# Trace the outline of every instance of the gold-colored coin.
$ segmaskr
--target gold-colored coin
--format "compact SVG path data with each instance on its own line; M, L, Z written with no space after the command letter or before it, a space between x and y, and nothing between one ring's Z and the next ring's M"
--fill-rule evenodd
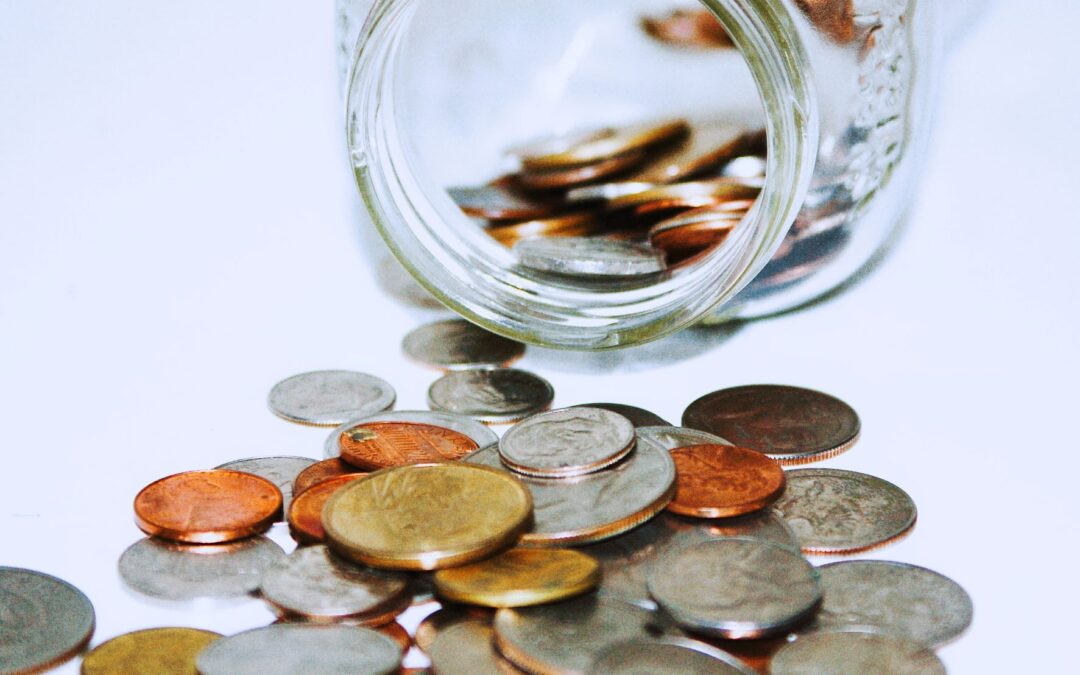
M596 586L600 579L600 567L597 560L581 552L567 549L545 549L515 548L493 557L470 565L441 570L434 577L437 593L444 598L455 601L491 607L519 607L553 602L585 593Z
M672 120L662 122L629 126L618 129L611 135L574 145L564 151L547 154L523 156L521 158L523 169L527 171L559 170L603 161L633 151L658 145L676 140L686 135L689 131L689 126L685 120Z
M208 645L221 637L218 633L197 629L176 627L172 628L156 628L123 634L100 645L87 654L82 663L81 675L196 675L196 658Z
M340 555L373 567L407 570L431 570L474 562L513 545L531 525L532 499L529 490L509 472L468 464L445 463L404 466L375 472L344 487L330 498L323 510L322 519L328 543Z

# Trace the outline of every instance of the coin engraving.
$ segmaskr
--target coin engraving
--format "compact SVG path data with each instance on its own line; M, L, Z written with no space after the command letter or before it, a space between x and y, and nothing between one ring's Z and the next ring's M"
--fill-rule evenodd
M324 456L328 458L338 458L341 450L341 436L356 425L377 422L396 422L424 424L446 428L464 434L473 440L479 448L498 441L498 435L484 424L468 416L449 412L431 411L393 411L358 418L345 423L336 428L327 438L324 445Z
M682 515L713 518L736 516L762 509L781 496L785 485L784 471L777 462L753 450L723 445L703 444L682 447L671 451L677 468L676 494L668 509Z
M391 385L378 377L363 373L341 370L327 370L304 373L287 378L274 386L269 394L268 403L272 412L285 420L316 426L336 426L354 418L387 410L393 406L396 394Z
M574 476L599 470L612 464L625 456L632 449L635 439L634 427L627 419L615 413L601 409L577 407L542 413L523 420L505 433L499 444L499 453L504 463L514 470L527 475L542 476Z
M302 457L281 456L277 457L264 457L235 460L215 467L217 469L225 469L250 473L264 478L277 485L283 496L283 513L287 511L292 498L294 481L301 472L315 463L315 460Z
M465 434L438 426L405 422L365 422L352 427L340 435L341 459L361 469L372 470L402 465L457 460L477 449L476 443Z
M429 405L435 410L470 416L486 422L496 423L511 422L531 414L545 410L549 408L555 392L547 381L529 372L515 369L474 369L449 372L430 386L428 394Z

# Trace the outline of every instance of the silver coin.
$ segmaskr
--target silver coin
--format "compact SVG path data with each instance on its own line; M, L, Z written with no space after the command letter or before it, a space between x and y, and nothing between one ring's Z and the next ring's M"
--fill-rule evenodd
M407 334L403 341L403 349L406 355L417 362L445 370L455 370L486 366L505 366L521 357L525 350L525 345L490 332L462 319L454 319L434 322L418 327Z
M466 620L450 626L439 632L428 650L433 670L440 675L511 675L522 672L498 653L493 642L494 632L491 626L480 620Z
M335 558L324 544L298 549L268 569L263 575L260 587L261 596L282 615L299 615L307 618L332 619L375 614L401 603L406 596L408 577L375 571Z
M264 536L257 536L220 545L182 544L155 538L145 538L130 546L122 555L118 564L119 573L126 586L143 595L166 600L185 601L201 598L226 598L247 595L257 590L264 571L285 557L285 553L279 545Z
M575 407L550 411L529 417L507 430L498 444L500 457L505 465L521 474L542 477L566 477L591 473L605 468L625 457L635 445L635 430L630 421L618 414L598 408Z
M315 463L314 459L291 456L276 456L235 460L215 467L217 469L226 469L250 473L266 479L278 486L283 496L283 504L282 513L287 513L291 502L292 496L293 483L297 475L306 468Z
M846 470L813 468L786 470L786 488L779 500L773 504L773 510L784 519L797 535L805 553L851 553L883 545L907 533L915 523L917 514L915 504L907 493L888 481L869 475Z
M811 618L822 598L815 568L795 551L760 540L729 538L702 542L676 549L656 561L649 572L648 588L658 604L682 626L702 633L730 639L753 639L779 634Z
M584 673L600 655L614 645L632 641L645 641L671 634L675 629L655 613L618 600L596 595L588 595L567 601L523 608L501 609L495 614L494 625L496 646L502 654L521 668L530 672Z
M587 673L591 675L663 675L669 673L678 673L682 675L755 675L755 671L749 668L732 655L705 643L681 638L668 638L661 641L638 641L615 644L600 654L593 662Z
M945 675L946 669L938 657L925 646L898 637L863 631L832 631L799 636L796 640L782 647L772 658L769 672L775 675L863 675L870 673L877 675Z
M546 380L528 371L513 369L500 368L496 369L474 369L450 372L433 383L428 392L428 402L432 410L466 415L488 423L504 423L513 422L549 408L554 397L554 390Z
M357 417L385 411L392 407L397 397L392 385L377 377L363 373L340 370L328 370L304 373L287 378L274 386L269 394L268 403L272 412L288 421L317 426L335 426Z
M276 624L226 637L214 642L197 657L196 666L200 675L307 675L314 672L323 675L354 675L358 673L384 675L395 672L401 661L401 647L391 638L368 628L344 625Z
M487 426L467 416L451 413L432 411L391 411L368 416L349 421L335 429L327 438L324 444L324 457L329 458L340 457L340 436L358 425L374 422L400 422L424 424L446 428L464 434L476 442L479 448L498 442L498 435Z
M585 407L598 408L611 411L621 415L627 419L637 428L648 426L669 426L670 423L654 413L648 410L639 407L623 404L602 402L604 403L593 403L583 404L573 407Z
M664 253L649 246L626 241L591 237L558 237L548 238L523 239L514 244L513 250L522 266L536 270L574 276L635 276L656 273L664 269Z
M945 576L925 568L897 562L867 560L832 563L818 568L824 598L812 630L825 630L852 626L870 627L933 647L939 646L957 637L970 625L973 615L972 599L959 584Z
M732 445L729 441L713 434L685 427L669 426L644 426L637 429L638 443L648 443L669 451L682 447L704 444Z
M0 567L0 673L38 672L52 667L74 656L90 640L95 624L94 609L87 597L72 585L55 577L31 570L11 567Z

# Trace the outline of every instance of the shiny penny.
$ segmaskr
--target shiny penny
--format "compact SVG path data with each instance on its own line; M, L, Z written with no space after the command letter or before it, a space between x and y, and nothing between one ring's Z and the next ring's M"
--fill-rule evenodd
M286 379L275 385L270 392L268 401L271 411L286 420L302 424L318 426L335 426L357 417L389 410L395 402L396 394L392 386L384 380L368 374L342 370L328 370L303 373Z
M893 675L945 675L946 669L934 652L920 644L892 636L862 631L831 631L800 636L777 652L772 659L769 672L775 675L863 675L870 673Z
M0 672L14 674L39 672L56 666L77 654L90 641L95 625L95 611L88 598L72 585L55 577L31 570L11 567L0 567Z
M690 129L685 120L671 120L661 122L627 126L617 129L610 135L576 144L563 151L554 153L522 156L521 163L524 171L560 170L603 161L641 149L674 141L686 135Z
M490 626L494 616L494 611L486 608L464 605L443 605L420 621L415 632L415 642L418 648L428 654L439 634L457 624L464 622L474 622L484 625Z
M300 494L309 488L330 478L359 473L359 469L337 458L330 458L313 464L299 473L296 478L293 485L294 494Z
M410 331L403 340L403 350L408 357L419 363L445 370L453 370L483 366L506 366L520 358L525 353L525 345L490 332L462 319L452 319L429 323Z
M436 636L429 648L429 654L434 671L440 675L515 675L522 672L498 653L494 645L494 631L488 623L472 620L468 620L451 625Z
M283 513L287 511L292 498L294 482L298 474L313 464L315 460L303 457L287 456L276 456L274 457L261 457L236 460L214 467L218 469L225 469L250 473L266 479L277 485L283 496Z
M754 671L733 656L702 642L679 638L669 638L662 641L633 641L614 645L598 655L586 675L654 675L660 673L678 673L682 675L754 675Z
M443 427L422 424L401 422L366 422L357 425L340 434L339 439L342 460L364 470L374 470L402 465L457 460L477 449L476 443L466 435Z
M436 589L440 596L452 601L492 607L517 607L557 601L585 593L595 587L600 578L600 565L595 559L578 551L563 549L538 549L514 548L490 558L464 566L441 570L435 574Z
M200 652L222 636L210 631L179 627L167 627L136 631L113 638L95 648L86 655L81 665L81 675L197 675L195 660Z
M454 187L447 190L451 198L464 213L470 216L499 221L527 220L547 217L555 214L562 208L558 202L548 199L541 199L523 194L518 190L513 189L509 180L500 180L488 185L469 187Z
M755 451L732 446L711 444L682 447L672 451L677 473L675 497L668 506L668 510L682 515L705 518L723 518L741 515L762 509L779 498L785 487L784 471L777 462Z
M671 424L654 413L648 410L635 406L617 403L602 402L600 403L592 403L582 404L573 407L599 408L610 411L620 415L628 420L637 428L648 426L668 426Z
M367 473L354 473L327 479L299 494L294 500L287 516L291 536L300 544L316 544L325 541L325 532L322 522L323 509L327 501L339 490L353 481L368 475Z
M447 412L433 411L392 411L356 419L340 426L327 437L324 446L324 456L328 458L337 458L340 454L342 436L357 425L375 422L401 422L423 424L441 427L464 434L473 440L479 448L498 441L498 435L483 423L465 415Z
M546 380L528 371L504 368L500 369L478 369L450 372L434 382L428 390L428 401L433 410L468 416L484 422L493 424L513 422L549 408L554 397L554 389Z
M575 407L551 411L527 418L506 431L499 443L499 455L504 464L515 472L538 477L566 477L595 472L611 465L625 457L635 445L635 430L631 422L617 413L597 408Z
M323 675L353 675L358 672L373 675L388 675L396 671L401 661L400 647L394 640L376 631L363 627L342 625L276 624L223 638L213 643L197 657L196 664L199 675L307 675L314 672Z
M159 480L142 489L135 498L134 507L137 526L147 534L185 543L219 543L240 539L266 531L279 516L282 508L282 493L272 481L247 473L220 469L175 474Z
M522 266L535 270L571 276L602 277L618 277L651 274L662 271L665 267L663 254L648 246L632 242L606 238L572 237L543 239L526 239L515 243L513 250Z

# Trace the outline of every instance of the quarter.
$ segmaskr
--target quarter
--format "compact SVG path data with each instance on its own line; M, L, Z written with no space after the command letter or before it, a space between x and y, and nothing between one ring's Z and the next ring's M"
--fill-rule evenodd
M553 602L585 593L595 587L600 578L600 565L594 558L575 550L514 548L495 556L469 565L441 570L435 573L436 590L440 596L452 601L492 607L516 607Z
M391 408L395 402L396 394L392 386L384 380L369 374L342 370L327 370L303 373L286 379L275 385L270 392L268 401L271 411L286 420L302 424L318 426L336 426L354 418L384 411Z
M828 673L832 675L863 675L869 673L886 673L898 675L945 675L946 669L938 657L927 647L898 637L862 631L831 631L800 636L779 650L772 658L769 672L776 675L804 675L808 673Z
M566 477L595 472L611 465L625 457L635 445L635 430L629 420L616 413L598 408L575 407L541 413L525 419L506 431L499 443L499 457L507 467L521 474L540 477Z

